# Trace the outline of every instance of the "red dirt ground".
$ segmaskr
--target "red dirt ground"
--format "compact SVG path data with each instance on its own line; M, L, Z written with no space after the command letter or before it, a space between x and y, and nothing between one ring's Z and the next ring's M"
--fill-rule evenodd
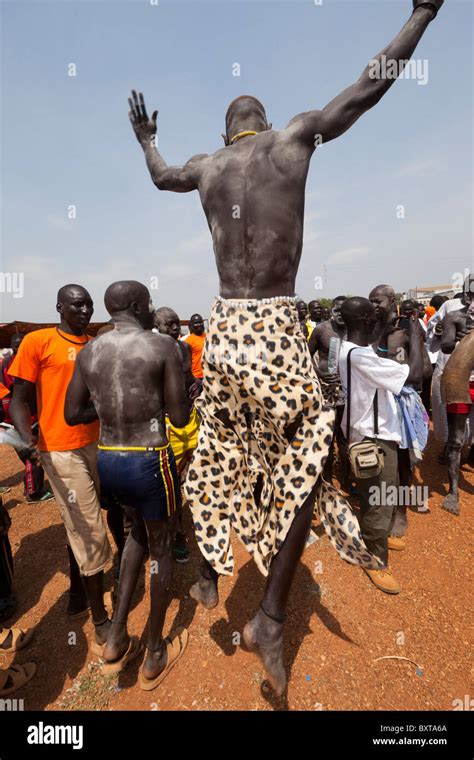
M362 571L341 561L324 536L306 550L296 576L288 614L285 641L286 666L290 674L287 698L274 699L258 660L238 645L244 625L256 610L265 581L235 536L236 575L220 581L221 602L212 612L201 609L187 594L198 574L199 556L187 513L189 545L192 557L188 565L176 565L173 586L173 599L166 618L165 633L178 624L189 626L190 640L186 653L161 686L152 692L143 692L136 683L139 661L115 678L103 678L87 648L93 632L90 620L71 622L66 615L68 581L64 531L54 501L44 505L29 505L22 499L22 466L12 449L1 446L0 482L13 490L3 498L12 519L10 534L14 555L16 592L19 602L18 612L7 624L36 628L35 640L26 650L3 658L7 663L35 660L38 670L33 680L15 695L24 699L25 710L89 709L118 710L451 710L453 701L470 692L471 584L470 550L473 542L470 521L474 489L474 471L465 464L461 476L461 517L456 517L441 510L442 495L446 492L447 470L436 463L439 446L431 440L417 481L430 486L429 514L408 513L410 521L406 552L391 552L391 566L402 586L402 594L388 597L373 586ZM142 583L130 616L129 632L143 636L148 614L148 596ZM422 668L403 660L373 660L390 654L408 658Z

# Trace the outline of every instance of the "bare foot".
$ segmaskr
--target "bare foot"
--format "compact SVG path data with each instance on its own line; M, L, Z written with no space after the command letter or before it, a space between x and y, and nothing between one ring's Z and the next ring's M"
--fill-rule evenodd
M150 680L156 678L166 667L168 658L166 646L162 645L159 650L155 651L146 650L146 655L143 662L142 671L144 677Z
M127 631L126 625L120 624L111 624L109 628L109 633L105 647L103 651L103 659L107 662L114 662L120 659L127 650L130 643L130 638Z
M206 609L212 609L216 607L219 601L219 597L216 584L211 580L207 580L201 576L198 582L193 585L190 590L190 596L198 602L202 604Z
M445 498L442 504L442 508L447 511L455 515L460 515L460 509L459 505L458 496L455 494L449 493Z
M255 617L246 624L243 633L244 640L249 650L255 652L262 662L264 666L272 686L279 697L285 692L287 685L287 679L282 656L282 644L283 624L275 622L260 609Z
M104 622L98 625L94 624L95 636L96 642L101 645L106 643L111 629L111 623L110 619L106 619Z

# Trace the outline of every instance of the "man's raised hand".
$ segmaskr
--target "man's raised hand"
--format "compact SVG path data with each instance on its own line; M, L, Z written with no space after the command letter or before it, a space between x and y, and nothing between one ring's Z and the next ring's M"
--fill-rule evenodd
M147 143L152 145L156 145L157 117L159 111L155 110L150 118L148 117L144 100L143 94L132 90L132 98L128 98L129 108L130 106L129 117L136 136L142 147Z

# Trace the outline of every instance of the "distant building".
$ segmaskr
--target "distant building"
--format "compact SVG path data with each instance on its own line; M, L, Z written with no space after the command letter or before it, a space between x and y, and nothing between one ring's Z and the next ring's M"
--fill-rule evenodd
M436 295L442 295L452 299L456 293L451 284L448 285L444 285L424 287L418 287L408 290L404 295L404 300L414 300L423 304L424 306L429 305L431 299Z

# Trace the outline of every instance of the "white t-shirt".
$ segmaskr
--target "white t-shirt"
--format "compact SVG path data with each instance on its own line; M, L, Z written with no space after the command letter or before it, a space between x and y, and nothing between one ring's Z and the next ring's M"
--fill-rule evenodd
M344 393L347 397L347 355L350 349L355 348L351 355L351 399L350 422L350 443L359 442L365 437L374 437L374 411L373 404L376 390L378 392L378 437L383 440L388 440L401 443L401 429L394 395L399 394L407 379L409 372L409 366L389 359L379 357L371 346L361 347L349 341L342 341L339 357L339 372ZM346 432L347 402L341 424L344 435Z

